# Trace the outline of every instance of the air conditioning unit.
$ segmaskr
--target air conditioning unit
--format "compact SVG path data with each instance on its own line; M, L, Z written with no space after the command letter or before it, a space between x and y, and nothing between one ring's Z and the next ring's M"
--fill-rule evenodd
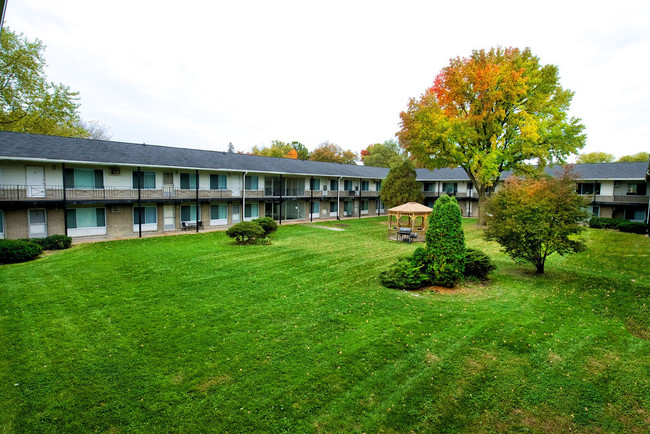
M122 207L120 206L112 206L111 209L111 213L121 213L122 211Z
M110 175L120 175L121 171L119 167L114 167L110 168Z

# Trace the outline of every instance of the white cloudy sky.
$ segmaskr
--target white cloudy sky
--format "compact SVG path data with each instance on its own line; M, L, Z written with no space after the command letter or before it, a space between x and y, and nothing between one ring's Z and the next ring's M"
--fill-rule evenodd
M464 1L283 1L55 0L9 0L4 24L46 44L47 77L80 92L82 117L107 125L113 140L223 150L232 142L238 150L248 150L254 145L269 145L271 140L300 141L311 149L326 140L358 152L370 144L391 139L399 128L399 113L405 109L409 98L419 96L452 57L469 55L471 50L496 46L530 47L543 63L559 65L562 85L576 92L570 114L583 119L589 139L583 152L604 151L618 156L650 150L648 131L650 124L650 1Z

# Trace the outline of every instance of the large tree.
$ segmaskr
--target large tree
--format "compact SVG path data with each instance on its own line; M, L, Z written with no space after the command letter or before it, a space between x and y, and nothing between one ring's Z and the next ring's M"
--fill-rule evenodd
M404 161L407 157L404 151L393 138L382 143L378 143L370 145L365 149L361 151L361 160L365 166L382 167L389 168Z
M254 146L252 150L253 155L281 158L299 159L303 160L307 159L309 155L307 148L303 145L296 141L289 143L277 140L273 140L270 146Z
M29 41L21 34L17 34L5 27L0 35L0 130L75 137L90 137L92 133L85 129L78 112L78 93L71 91L68 86L48 82L44 70L46 64L43 55L44 46L40 40Z
M411 160L405 160L401 163L392 167L382 185L380 196L381 202L382 200L388 209L408 202L421 202L424 198L420 185L416 180L416 173Z
M579 119L569 118L567 114L574 93L559 86L558 67L551 65L541 65L539 59L528 50L494 48L489 50L473 51L470 57L450 59L450 64L439 73L433 84L418 100L411 98L407 111L401 113L401 129L397 134L402 145L416 157L420 164L428 168L462 167L478 192L479 224L485 224L485 202L487 189L497 185L504 171L524 172L532 170L531 161L541 166L562 161L569 155L584 146L586 137Z
M357 154L350 150L345 150L341 147L335 144L327 142L322 142L311 154L308 160L315 161L348 164L355 164L359 159Z
M623 156L618 159L617 162L646 162L650 161L650 154L647 152L640 152L636 154Z
M602 152L590 152L592 153L578 154L576 161L578 163L584 164L605 163L610 163L614 161L614 155L608 153Z

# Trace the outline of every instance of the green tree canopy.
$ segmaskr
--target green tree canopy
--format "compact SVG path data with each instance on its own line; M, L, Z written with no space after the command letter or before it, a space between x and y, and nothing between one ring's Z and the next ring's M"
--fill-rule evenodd
M487 203L487 209L489 214L488 227L485 234L487 239L497 241L511 258L518 262L528 262L535 266L537 273L544 273L545 262L549 255L556 253L562 255L581 251L585 249L583 241L572 238L584 228L579 224L587 218L585 199L576 193L574 180L569 176L557 177L544 177L540 179L521 180L514 177L509 178Z
M299 142L295 141L288 143L277 140L273 140L270 146L266 147L262 146L254 146L252 150L253 155L281 158L288 158L306 160L309 156L309 152L307 148Z
M78 92L72 92L68 86L48 82L44 70L46 64L43 56L44 46L40 40L31 41L5 27L0 36L0 130L52 135L89 138L93 133L87 130L78 113Z
M355 164L359 159L357 154L350 150L345 150L341 147L335 144L327 142L322 142L311 154L308 160L315 161L348 164Z
M479 224L485 224L484 206L487 188L497 186L503 171L525 172L532 170L531 160L540 166L561 161L585 145L585 136L579 119L569 118L567 113L574 93L559 86L558 67L551 65L544 65L528 50L494 48L490 50L473 51L470 57L450 59L450 64L439 73L433 84L418 100L412 98L406 111L401 113L401 129L398 133L399 142L426 168L462 167L478 192Z
M364 166L383 167L389 168L402 162L407 158L406 154L404 151L394 139L386 140L383 144L377 143L369 146L365 149L361 151L361 158Z
M621 156L623 157L619 158L617 162L646 162L650 161L650 154L647 152L641 152L631 155Z
M386 178L382 184L380 198L388 209L408 202L422 202L424 197L419 184L416 180L416 173L413 164L410 160L404 160L402 163L391 168Z
M610 163L614 161L614 155L608 153L602 152L590 152L592 153L579 154L576 160L577 163L583 164L606 163Z

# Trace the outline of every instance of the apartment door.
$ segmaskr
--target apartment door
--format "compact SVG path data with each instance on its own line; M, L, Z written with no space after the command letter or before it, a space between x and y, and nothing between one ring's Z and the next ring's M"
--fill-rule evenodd
M173 174L174 173L163 173L163 195L166 197L173 197L174 195Z
M27 165L26 171L27 197L45 197L45 184L44 167L28 166Z
M28 212L29 238L43 238L47 236L47 232L46 209L29 209Z
M232 224L240 222L240 205L237 203L235 203L231 205L232 207Z
M164 230L171 230L175 229L175 205L164 205L163 210Z

